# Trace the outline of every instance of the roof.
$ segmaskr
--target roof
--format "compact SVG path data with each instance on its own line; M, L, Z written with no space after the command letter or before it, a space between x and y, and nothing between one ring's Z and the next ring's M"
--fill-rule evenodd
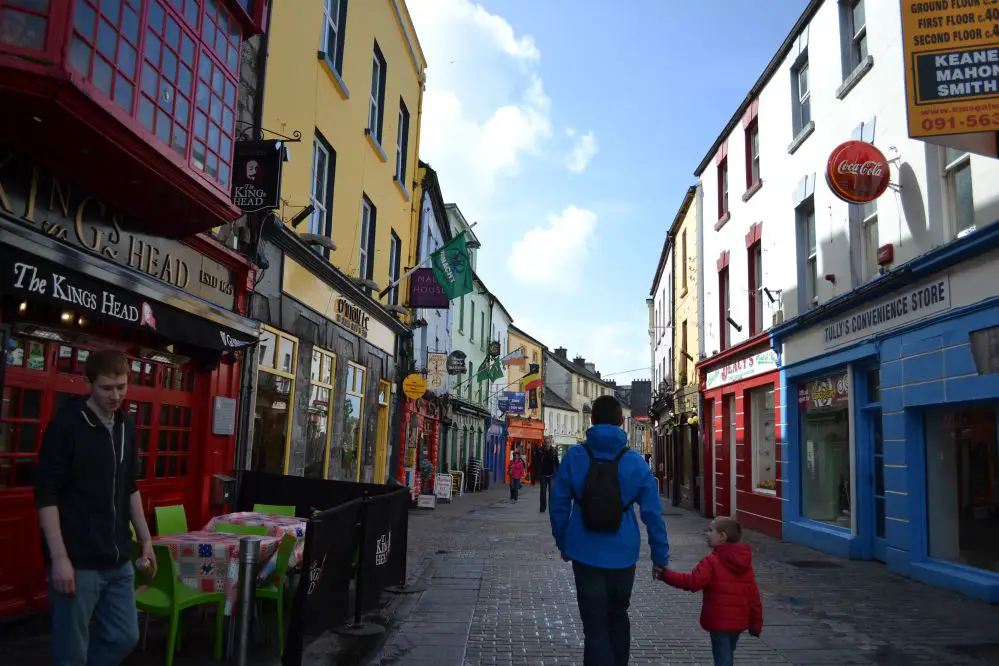
M425 170L422 184L424 191L429 197L436 222L445 244L453 238L444 203L437 173L430 165L420 160L419 167ZM422 234L420 238L422 241Z
M459 233L464 232L468 241L480 242L472 229L472 225L467 221L457 204L453 203L445 203L445 210L449 211L453 210L455 214L455 218L460 228ZM449 216L449 222L452 217Z
M574 412L579 412L573 406L559 395L552 389L546 385L544 386L543 401L543 405L547 408L551 408Z
M513 332L517 335L530 341L535 343L543 349L546 350L548 349L546 345L532 336L528 334L521 329L511 324L508 329Z
M796 40L825 0L811 0L759 78L754 84L730 120L715 141L693 174L698 178L707 167L721 145L740 121L747 108L759 95L762 90L776 72L785 58L790 52Z
M597 376L595 373L591 372L586 368L567 359L563 359L552 353L546 350L545 354L545 358L550 358L557 362L570 372L583 376L590 380L600 384L611 389L613 386L609 381Z
M672 239L675 234L675 229L684 218L696 193L696 186L689 186L679 209L670 227L664 242L659 261L649 295L654 297L660 281L672 243Z

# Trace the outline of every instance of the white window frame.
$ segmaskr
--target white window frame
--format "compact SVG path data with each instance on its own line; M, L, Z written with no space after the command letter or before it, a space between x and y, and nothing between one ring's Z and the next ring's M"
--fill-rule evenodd
M809 61L806 56L795 68L795 74L797 82L797 104L796 113L799 123L798 132L802 131L811 121L810 96ZM801 84L804 80L804 86ZM807 114L804 112L807 108Z
M376 52L372 52L372 75L371 90L369 96L368 130L372 137L377 140L379 133L379 125L381 117L380 101L381 75L381 62Z
M851 72L861 64L868 55L867 35L866 24L866 9L864 0L852 0L847 9L848 12L847 19L850 37L850 68ZM863 22L860 26L856 25L857 13L858 8L859 8Z
M310 203L314 206L314 210L310 217L309 232L318 235L326 235L326 223L329 207L327 196L329 189L329 177L330 153L317 136L313 143L312 176L312 191L310 197ZM325 167L319 174L318 162L320 157L324 157ZM318 182L320 175L322 183Z
M972 180L971 220L964 223L959 219L961 206L958 200L957 185L957 175L967 170L969 179L972 178L970 153L964 152L951 158L953 156L947 152L952 149L942 148L943 174L948 202L948 214L949 224L953 237L959 237L972 232L976 229L974 217L974 181Z
M766 433L766 426L760 422L760 412L769 411L772 419L770 426L774 440L771 444L771 456L770 464L774 470L774 480L776 480L776 419L775 388L773 384L764 386L752 389L748 399L750 412L752 452L752 489L753 493L776 495L776 489L764 489L759 487L761 466L759 441ZM757 409L760 405L761 396L762 398L762 409ZM768 396L771 404L767 405Z
M764 331L768 328L764 323L763 316L764 312L763 303L764 294L763 275L763 261L762 242L757 242L751 247L753 254L755 290L754 315L757 330L750 332L754 334Z
M862 266L862 274L865 281L870 280L880 274L880 268L877 262L877 254L880 244L878 224L878 212L876 200L858 206L860 220L861 234ZM872 232L874 243L871 237Z
M750 186L754 185L761 180L759 123L754 120L749 129L747 138L749 146L750 160Z
M805 262L805 302L808 309L818 306L818 281L817 252L818 246L815 225L815 211L813 203L808 203L802 210L801 221L803 234Z
M369 250L371 226L371 220L373 213L372 207L366 199L362 197L360 228L359 234L360 238L359 254L358 277L364 279L368 277Z
M401 102L398 117L398 122L396 152L396 165L395 178L405 187L406 173L406 166L403 156L408 143L408 113L404 113L403 106Z
M730 348L734 345L733 338L733 328L730 323L731 315L731 272L730 267L725 267L723 270L725 277L724 291L722 291L723 305L723 315L724 319L721 324L724 328L725 334L724 345L719 345L722 350Z
M721 197L720 204L719 218L723 217L730 210L729 205L729 168L728 159L726 156L720 163L718 167L718 185Z
M400 271L399 263L401 259L401 241L393 231L390 235L389 262L389 284L393 283L399 279ZM389 296L389 303L393 305L398 305L398 297L399 293L398 284L391 289Z
M339 43L341 38L340 21L341 3L345 0L324 0L324 29L322 39L322 50L328 57L333 64L334 68L338 70L337 58L337 54L339 50ZM329 36L333 35L332 42Z

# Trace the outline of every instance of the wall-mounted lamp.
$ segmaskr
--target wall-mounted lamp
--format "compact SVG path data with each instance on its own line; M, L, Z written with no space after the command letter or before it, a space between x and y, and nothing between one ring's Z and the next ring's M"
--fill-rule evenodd
M776 301L774 294L777 294L779 297L782 293L782 289L771 290L765 287L762 289L772 304Z
M695 359L687 352L684 350L682 353L689 361L694 362Z
M315 208L314 204L310 204L304 208L291 219L290 223L293 228L296 228L314 212Z
M734 320L730 317L726 317L727 322L732 326L739 332L743 331L742 330L742 326L740 325Z
M836 285L836 278L835 274L829 273L824 276L824 279L832 284Z

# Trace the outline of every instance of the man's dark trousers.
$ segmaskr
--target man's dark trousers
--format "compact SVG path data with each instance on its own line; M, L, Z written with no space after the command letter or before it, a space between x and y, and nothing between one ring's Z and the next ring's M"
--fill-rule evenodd
M630 646L630 624L628 613L636 569L634 565L624 569L605 569L593 567L573 561L578 606L584 629L584 666L628 666Z
M545 512L549 503L553 480L553 475L547 474L540 475L540 512Z

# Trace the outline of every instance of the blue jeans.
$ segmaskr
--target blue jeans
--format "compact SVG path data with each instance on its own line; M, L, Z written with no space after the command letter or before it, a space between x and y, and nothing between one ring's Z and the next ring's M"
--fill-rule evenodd
M52 666L116 666L132 652L139 640L139 632L133 580L134 572L130 561L120 567L104 570L76 570L76 594L72 596L60 594L48 583L52 620ZM89 630L93 620L94 631Z
M734 654L740 634L736 633L711 632L710 635L715 666L732 666L734 662Z
M573 561L573 566L578 606L584 629L584 666L627 666L630 653L630 624L628 613L635 575L635 565L624 569L606 569L594 567Z
M510 479L510 497L512 501L517 501L519 497L519 491L522 483L522 479Z

